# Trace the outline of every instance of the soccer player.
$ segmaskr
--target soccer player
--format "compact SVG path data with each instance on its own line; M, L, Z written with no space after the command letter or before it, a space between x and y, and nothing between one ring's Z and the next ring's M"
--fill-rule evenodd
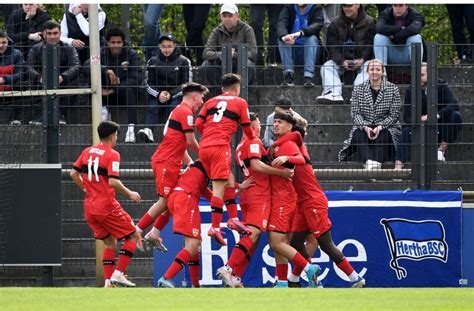
M292 227L292 238L291 243L295 248L300 250L305 248L304 242L309 234L316 238L321 250L325 252L348 277L351 283L351 287L358 288L365 286L365 279L356 272L340 250L335 245L332 239L331 234L332 224L328 216L328 201L314 174L313 168L310 157L305 144L302 140L306 132L307 123L305 119L299 120L299 126L295 127L296 131L287 135L275 143L276 149L287 140L293 140L299 147L299 149L305 160L305 164L300 166L296 166L293 180L293 184L297 194L297 204L299 211L293 220ZM294 283L299 282L299 277L302 271L299 267L294 267L291 275L289 281ZM310 251L306 255L309 261L314 251Z
M243 99L239 97L240 91L240 76L230 73L223 76L221 81L223 93L208 100L203 106L196 121L196 128L203 134L200 142L199 157L212 182L212 186L213 196L211 200L212 220L212 226L208 232L208 236L213 237L220 245L227 245L220 230L224 202L223 198L226 191L226 185L230 189L226 192L232 196L228 199L234 204L227 205L227 209L229 217L227 224L229 228L244 234L249 234L252 232L238 220L237 209L235 204L234 177L231 172L231 152L230 143L233 135L237 130L239 122L246 136L253 139L253 132L250 126L250 122L247 102Z
M317 282L317 276L321 270L318 265L308 263L305 257L301 255L298 251L288 244L288 234L290 231L290 226L296 207L296 192L292 182L279 176L271 175L271 211L268 228L269 234L269 242L270 246L275 253L276 265L276 273L278 280L276 287L288 287L287 277L288 271L288 260L307 274L310 287L315 287ZM274 158L271 164L278 168L286 167L293 168L304 165L305 161L297 145L293 140L286 140L274 148ZM274 131L277 138L277 142L284 139L289 135L295 123L295 119L289 113L281 112L276 112L274 118Z
M203 103L203 98L208 91L206 87L198 83L190 82L182 86L183 100L171 113L165 125L163 132L164 137L151 159L156 185L156 190L159 198L141 218L136 227L139 234L140 234L155 221L158 215L162 214L157 220L153 229L145 235L145 241L159 250L163 252L167 251L160 236L160 232L168 222L170 214L166 213L168 197L175 186L183 163L187 165L191 164L192 160L187 153L187 149L190 148L197 154L199 153L199 146L194 134L194 120L193 116Z
M217 270L217 274L223 281L226 286L231 287L243 287L241 278L249 262L251 257L258 245L259 238L261 233L266 231L268 220L270 213L270 182L269 175L276 175L289 180L293 174L293 170L288 168L280 169L269 166L267 154L260 137L261 128L259 119L255 113L250 113L251 125L255 138L250 139L245 135L236 149L236 158L246 180L253 178L255 185L240 192L240 204L243 216L243 222L252 232L251 236L243 236L233 249L230 257L226 265Z
M138 203L141 199L139 193L128 189L119 179L120 154L113 149L116 144L119 127L117 123L110 121L105 121L100 123L97 130L101 143L84 149L71 170L70 176L77 186L85 192L84 209L86 221L93 232L95 238L103 241L105 245L103 256L103 262L105 281L105 287L123 286L128 287L135 287L135 284L128 280L124 273L134 254L139 236L128 213L121 207L115 196L115 191ZM115 252L118 239L125 239L120 251L118 263L115 269Z

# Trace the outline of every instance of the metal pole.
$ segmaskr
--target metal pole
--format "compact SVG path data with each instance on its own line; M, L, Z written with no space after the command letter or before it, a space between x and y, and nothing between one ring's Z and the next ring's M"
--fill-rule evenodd
M248 48L246 44L239 44L238 47L238 54L237 73L238 71L241 77L241 86L240 97L244 98L244 99L248 100L248 71L249 69L247 65L248 63Z
M101 68L100 51L100 40L98 22L98 4L89 4L89 23L90 45L90 68L92 96L92 130L93 144L99 143L99 139L97 131L98 124L101 122L102 98ZM102 264L104 245L102 241L96 240L96 281L98 286L103 286L104 281L103 266Z
M438 143L437 124L438 120L437 117L438 111L437 107L438 101L438 74L437 70L438 58L438 49L437 44L430 42L428 45L428 56L427 77L428 81L427 90L427 113L428 117L426 131L426 140L427 144L426 151L427 168L426 173L426 181L427 189L430 189L432 181L436 179L437 165L437 147Z
M130 39L130 11L131 5L129 4L122 4L121 7L121 25L122 29L125 33L126 37L126 41L129 41Z
M424 142L424 124L422 124L420 119L421 115L421 56L421 44L411 44L411 117L412 141L411 149L412 167L412 176L414 187L418 189L423 189L425 186L424 176L425 177Z
M221 76L232 72L232 45L230 44L224 44L222 47L222 65L221 63L222 68L222 72ZM219 80L220 82L220 77Z

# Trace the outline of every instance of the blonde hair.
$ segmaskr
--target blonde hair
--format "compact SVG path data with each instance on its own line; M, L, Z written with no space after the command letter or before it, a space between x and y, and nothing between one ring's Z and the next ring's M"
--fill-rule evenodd
M385 66L381 60L377 59L373 59L369 61L368 61L366 70L368 73L370 65L374 64L378 64L382 66L382 70L384 74L385 72Z

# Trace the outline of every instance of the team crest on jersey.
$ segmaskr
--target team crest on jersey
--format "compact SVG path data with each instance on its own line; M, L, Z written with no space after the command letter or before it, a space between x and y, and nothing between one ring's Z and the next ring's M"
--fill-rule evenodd
M170 191L170 187L164 187L164 190L163 188L165 195L168 195Z
M263 223L262 223L264 230L267 226L267 220L263 220Z
M199 229L195 228L193 228L192 231L194 237L197 237L199 233Z
M279 151L279 146L275 146L273 150L274 152L275 153Z
M187 122L189 126L192 126L193 124L193 116L187 116Z

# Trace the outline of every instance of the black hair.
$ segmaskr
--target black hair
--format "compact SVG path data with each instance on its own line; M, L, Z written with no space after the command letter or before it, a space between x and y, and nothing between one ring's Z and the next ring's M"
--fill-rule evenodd
M51 20L47 21L46 21L43 26L43 31L47 30L51 30L55 28L59 28L59 30L61 30L61 26L58 22Z
M120 125L115 122L111 121L102 121L99 125L97 129L99 137L101 140L106 138L118 131L120 127Z
M224 89L228 89L231 88L237 84L241 83L240 82L240 76L237 74L232 73L228 73L224 75L221 80L221 84Z
M290 113L282 112L276 112L274 116L274 119L279 119L284 120L290 123L294 126L296 123L296 121Z
M182 86L182 95L184 96L190 93L194 92L198 92L203 94L204 95L208 93L208 88L198 83L193 82L189 82L183 85Z
M297 124L295 124L292 128L292 132L298 131L301 135L303 139L306 133L306 130L305 132L304 128Z
M258 118L258 114L254 112L251 112L249 113L250 121L256 121Z
M292 101L287 98L281 98L277 100L275 104L275 107L279 107L283 109L287 110L292 107Z
M119 28L112 28L108 30L105 36L106 41L109 41L111 37L116 36L120 36L124 42L126 38L126 36L123 30Z
M2 30L0 30L0 38L8 38L8 37L7 33Z

